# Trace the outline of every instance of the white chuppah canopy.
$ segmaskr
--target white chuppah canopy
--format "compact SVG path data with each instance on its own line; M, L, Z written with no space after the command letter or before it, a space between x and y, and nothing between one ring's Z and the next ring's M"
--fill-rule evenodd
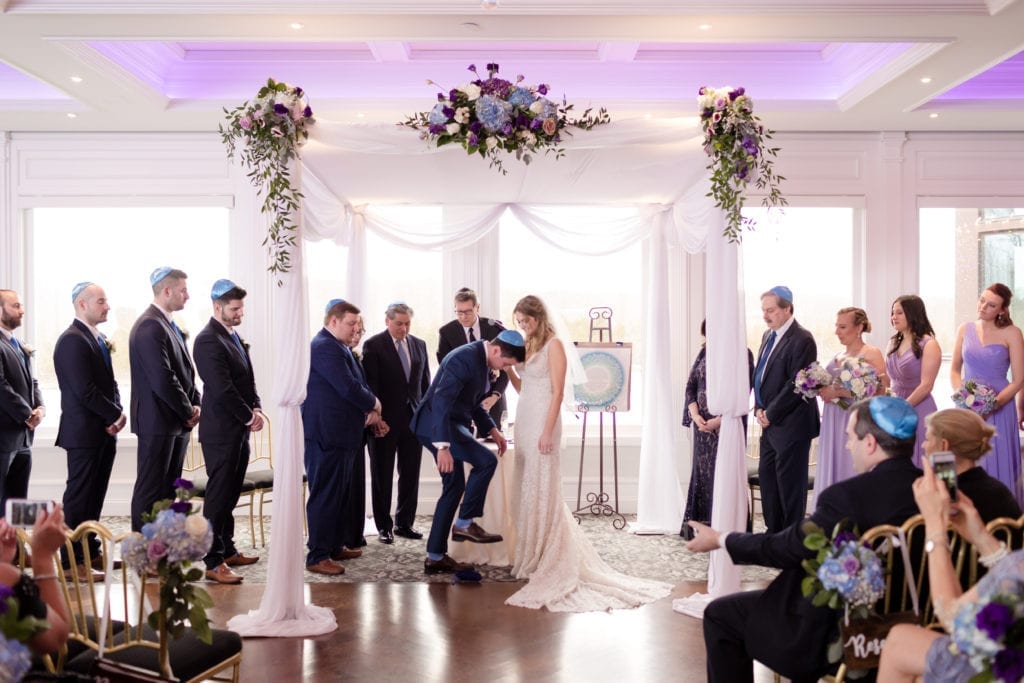
M532 232L551 245L570 252L595 255L611 253L640 240L647 240L645 328L646 372L636 531L678 533L684 508L672 444L672 398L681 388L671 386L668 299L668 248L679 245L694 254L707 248L708 296L707 306L709 399L712 409L732 418L723 420L716 473L714 525L721 530L739 530L745 527L745 468L740 417L748 408L747 365L738 251L721 237L724 216L707 197L708 180L700 130L695 119L620 121L569 138L563 159L541 154L527 167L510 156L505 162L506 176L456 146L437 149L418 138L414 131L396 126L356 126L320 121L311 129L311 140L302 150L302 168L295 167L292 180L302 179L303 211L297 218L306 241L329 239L348 248L347 283L339 295L358 304L366 294L365 235L368 230L396 244L417 249L456 249L471 262L474 246L495 229L502 214L509 209ZM304 609L295 586L302 586L301 518L275 519L276 538L271 545L271 580L259 611L232 619L230 627L246 635L271 635L282 624L281 635L298 635L292 622L316 621ZM274 398L284 415L274 433L277 470L275 518L284 510L301 511L302 436L295 382L278 373ZM304 379L308 370L309 347L302 321L283 317L308 310L301 254L296 252L293 268L274 298L276 362ZM554 205L633 207L627 219L615 211L615 217L582 230L557 224L550 209ZM721 550L713 555L709 585L715 595L739 590L739 574ZM405 224L377 210L380 205L441 205L440 222L432 225L421 216ZM463 268L464 283L477 283L488 298L499 289L479 260Z

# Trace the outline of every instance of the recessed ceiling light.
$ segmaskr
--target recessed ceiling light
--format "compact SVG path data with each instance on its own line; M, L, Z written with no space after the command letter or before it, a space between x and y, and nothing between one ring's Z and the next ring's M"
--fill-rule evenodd
M70 112L66 114L67 117L72 119L77 118L77 114Z
M359 119L365 118L365 114L361 112L356 114L357 118L361 118Z
M648 120L652 118L652 115L649 113L645 113L643 117L644 119Z
M481 0L481 7L486 10L493 10L497 8L500 0Z
M712 26L713 25L709 24L704 23L706 24L701 24L698 26L699 30L706 31L711 30Z
M304 28L304 24L296 22L290 23L290 27L295 30L299 30L303 28Z
M919 79L922 84L927 84L931 82L933 78L925 76L927 77L923 77Z
M937 113L930 113L928 117L934 119L939 117L939 114Z
M70 80L75 83L81 83L83 80L83 78L79 76L72 76L71 75Z

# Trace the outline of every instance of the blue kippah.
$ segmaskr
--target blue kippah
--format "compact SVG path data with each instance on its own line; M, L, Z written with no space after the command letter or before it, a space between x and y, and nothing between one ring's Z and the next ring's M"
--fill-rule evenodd
M169 274L174 269L168 266L163 266L153 270L150 276L150 282L151 286L155 286Z
M228 292L237 287L235 283L228 279L218 279L213 285L211 292L211 299L215 300L220 298Z
M880 428L888 434L899 439L906 439L916 435L918 417L912 405L904 399L892 396L879 396L869 400L869 410L874 421Z
M504 330L497 335L496 339L512 346L519 347L525 347L525 342L522 336L518 331L512 330Z
M327 304L325 308L325 313L329 312L331 308L332 308L336 305L341 303L345 303L345 299L335 298L330 300Z
M768 290L773 294L786 301L792 303L793 299L792 291L786 286L782 285L778 285Z
M80 295L86 288L94 283L87 281L81 282L75 285L72 291L72 302L74 303Z

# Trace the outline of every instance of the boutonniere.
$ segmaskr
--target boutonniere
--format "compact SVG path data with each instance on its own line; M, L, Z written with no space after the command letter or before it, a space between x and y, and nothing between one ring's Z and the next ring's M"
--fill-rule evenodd
M248 353L250 349L250 344L247 340L243 339L240 338L241 343L244 350Z
M103 341L105 345L108 352L112 354L116 352L116 345L113 341L108 338L104 337Z
M500 375L500 371L492 369L490 371L490 379L491 383L493 383L499 379Z
M35 348L27 344L22 342L20 345L22 350L25 355L30 357L35 354Z
M187 329L180 326L179 325L179 330L183 341L187 341L190 337L190 333Z

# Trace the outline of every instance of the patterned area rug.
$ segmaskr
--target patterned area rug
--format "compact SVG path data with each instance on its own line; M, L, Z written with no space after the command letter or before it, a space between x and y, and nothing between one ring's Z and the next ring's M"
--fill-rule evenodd
M705 581L707 576L708 556L687 551L682 538L677 535L638 535L615 529L609 519L583 516L581 525L587 537L609 565L618 570L635 576L656 579L675 584L684 581ZM369 536L361 558L343 562L347 572L338 578L305 572L306 583L335 582L451 582L451 575L427 576L424 572L425 540L412 540L396 537L394 545L381 544L375 536ZM268 546L254 549L246 519L239 517L236 521L236 544L243 554L259 553L260 563L234 569L245 578L245 584L265 584L269 551L271 518L265 518ZM478 565L484 581L518 581L510 575L509 568ZM777 574L777 570L758 567L742 567L742 581L769 581ZM101 521L117 534L126 532L130 526L128 517L104 517ZM430 526L430 516L417 517L416 527L426 534Z

